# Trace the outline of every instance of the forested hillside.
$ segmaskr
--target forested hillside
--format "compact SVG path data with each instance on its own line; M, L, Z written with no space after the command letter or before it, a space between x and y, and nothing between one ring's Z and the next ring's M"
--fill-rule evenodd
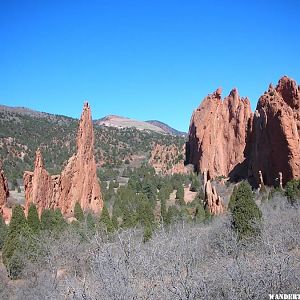
M8 109L1 106L0 113L0 158L3 160L5 173L10 181L17 178L22 178L24 170L32 170L35 152L39 146L42 150L47 170L53 175L60 172L64 162L75 152L76 136L76 132L79 120L68 117L37 112L21 109ZM99 167L112 169L113 168L121 169L125 166L131 165L134 167L144 161L147 161L155 144L170 145L174 145L181 148L184 143L184 138L175 136L162 134L151 131L142 130L138 130L134 128L126 128L122 129L110 127L101 126L94 124L95 140L95 150L96 162Z

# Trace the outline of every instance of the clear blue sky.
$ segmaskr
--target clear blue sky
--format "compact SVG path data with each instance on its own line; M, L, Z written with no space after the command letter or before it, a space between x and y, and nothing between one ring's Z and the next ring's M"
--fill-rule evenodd
M109 114L117 114L142 120L157 119L165 122L178 129L187 131L192 111L198 106L203 97L212 92L219 86L223 86L223 96L227 95L232 87L237 87L241 95L249 97L254 108L258 98L267 88L270 82L276 83L281 76L286 74L300 82L300 1L285 0L281 1L199 1L178 0L100 1L29 1L0 0L0 104L15 106L25 106L33 109L75 117L79 117L84 99L88 99L91 104L94 119Z

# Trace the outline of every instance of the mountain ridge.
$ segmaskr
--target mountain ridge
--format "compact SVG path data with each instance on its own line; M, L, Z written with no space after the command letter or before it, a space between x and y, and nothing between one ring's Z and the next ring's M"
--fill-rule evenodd
M187 133L185 132L180 131L172 127L165 123L158 120L147 120L146 122L158 127L159 127L165 131L166 132L170 134L176 135L179 136L187 136Z
M134 127L139 130L149 130L154 131L160 133L169 134L179 136L186 136L187 134L176 129L163 122L156 120L141 121L139 120L114 114L110 114L98 119L93 120L93 123L97 125L110 127L121 128L129 128ZM26 107L20 106L14 106L0 105L0 111L5 111L13 113L21 114L33 117L51 118L49 119L58 118L62 118L65 122L78 119L69 116L58 114L54 114L46 112L31 109Z
M152 120L142 121L122 116L111 114L113 115L108 115L94 121L96 124L101 125L122 128L127 128L134 127L141 130L152 130L161 133L174 135L179 136L185 136L188 134L184 132L182 132L172 127L165 123L158 120Z

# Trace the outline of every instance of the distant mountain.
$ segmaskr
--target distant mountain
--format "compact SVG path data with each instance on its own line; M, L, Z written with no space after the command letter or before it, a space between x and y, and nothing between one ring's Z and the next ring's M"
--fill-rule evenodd
M13 107L2 105L0 105L0 110L1 114L6 116L7 117L13 117L15 120L19 116L29 117L45 119L51 122L55 122L59 124L69 124L76 119L73 118L61 115L52 114L44 112L37 111L24 107Z
M184 136L187 134L185 133L177 130L162 122L155 120L145 121L141 121L124 117L115 115L109 115L98 120L94 120L97 125L112 127L121 128L129 128L133 127L139 130L150 130L156 132L165 134L169 134L179 136Z
M115 115L109 115L100 119L94 120L94 124L102 126L120 128L131 128L133 127L139 130L148 130L164 134L169 134L179 136L186 136L186 133L177 130L162 122L156 120L142 121L137 120ZM2 105L0 105L0 111L10 113L23 115L24 116L47 119L48 121L52 121L60 123L64 123L68 124L76 119L68 117L61 115L57 115L44 112L37 111L24 107L13 107Z
M139 130L148 130L160 133L165 133L164 130L158 127L143 121L139 121L137 120L124 117L115 115L109 115L99 120L95 120L95 124L103 126L113 127L120 128L131 128L133 127Z
M171 127L165 123L162 122L157 120L150 120L146 121L146 122L160 128L166 133L178 136L187 136L187 134L186 132L182 132L175 129Z

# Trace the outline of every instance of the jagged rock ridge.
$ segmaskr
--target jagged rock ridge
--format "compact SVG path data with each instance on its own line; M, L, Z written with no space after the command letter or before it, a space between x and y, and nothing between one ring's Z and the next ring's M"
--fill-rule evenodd
M251 145L250 173L254 178L256 182L259 181L259 171L261 171L265 185L280 185L280 176L284 184L291 179L300 177L300 109L300 88L294 80L284 76L279 80L278 85L274 88L271 84L267 91L260 97L257 106L253 119Z
M60 208L62 212L65 216L71 216L76 202L79 202L83 210L90 210L96 213L102 210L103 202L100 187L96 173L96 164L94 156L94 140L93 125L91 115L89 104L85 102L79 124L77 136L77 153L71 157L60 175L56 175L50 176L45 169L41 152L38 148L36 155L34 172L25 171L24 176L24 183L26 203L26 211L32 201L37 205L40 214L44 208Z
M246 98L240 98L237 89L233 89L228 96L223 101L221 98L221 89L219 88L213 94L209 95L203 100L201 104L193 113L190 124L189 133L189 139L187 143L187 163L192 163L195 167L196 171L203 173L207 169L211 177L222 176L227 176L240 164L245 160L245 155L246 141L249 123L251 116L251 112L250 101Z
M193 113L190 125L186 154L188 163L192 163L198 172L203 172L206 168L212 177L221 176L228 176L232 179L247 178L257 187L263 180L264 184L281 186L292 178L300 178L300 88L294 80L284 76L279 81L275 89L271 84L268 90L259 99L255 113L251 114L250 101L239 97L236 89L232 90L229 96L222 101L220 89L205 98L197 110Z

